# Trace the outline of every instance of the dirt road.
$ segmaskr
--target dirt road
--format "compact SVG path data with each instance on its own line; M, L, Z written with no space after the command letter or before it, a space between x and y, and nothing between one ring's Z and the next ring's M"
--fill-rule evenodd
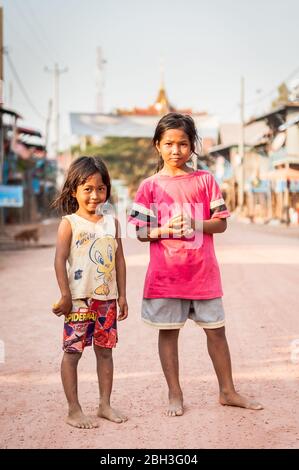
M216 236L217 255L221 265L227 323L227 333L232 356L234 377L237 389L261 401L266 409L258 412L218 405L217 382L206 348L204 333L190 321L185 325L180 337L181 379L185 397L186 412L183 417L168 418L163 415L167 398L166 388L158 359L157 346L157 332L142 323L139 314L144 276L147 262L147 246L132 240L124 241L128 272L128 296L130 311L128 320L119 324L119 342L114 354L115 370L113 405L127 413L130 420L120 425L100 419L99 428L91 430L79 430L64 424L66 405L59 374L60 362L62 353L60 348L62 321L51 313L51 306L58 296L53 267L54 247L0 252L1 311L0 338L5 347L4 362L0 364L1 421L0 448L190 448L299 448L299 442L299 361L299 345L291 342L299 338L299 302L298 289L299 239L295 236L283 236L284 230L266 233L260 228L231 222L226 234ZM85 353L79 367L79 389L81 401L85 411L92 414L96 409L98 394L93 350L89 348ZM45 227L43 241L54 244L55 224Z

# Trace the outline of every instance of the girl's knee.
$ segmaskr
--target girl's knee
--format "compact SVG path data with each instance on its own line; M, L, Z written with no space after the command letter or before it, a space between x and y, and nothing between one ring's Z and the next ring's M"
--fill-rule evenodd
M226 340L225 331L225 327L220 327L222 328L209 329L205 329L205 333L206 333L208 339L214 341L219 341Z
M106 360L111 359L112 355L112 350L111 348L107 348L99 347L95 345L94 348L96 355L101 359L102 359Z
M82 353L74 353L64 352L63 359L61 360L65 363L72 364L77 364L80 359L82 355Z
M180 329L160 329L159 332L159 337L164 339L164 338L168 339L172 339L172 338L176 339L179 335Z

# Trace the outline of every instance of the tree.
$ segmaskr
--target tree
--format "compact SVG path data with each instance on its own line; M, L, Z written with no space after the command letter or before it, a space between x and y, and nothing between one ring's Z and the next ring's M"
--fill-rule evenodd
M275 108L281 105L288 103L289 99L290 90L288 88L285 82L284 82L280 84L278 88L278 97L272 103L272 108Z
M101 156L107 165L110 175L114 179L119 179L123 180L129 189L130 196L133 196L142 180L154 173L158 158L149 138L134 138L128 137L124 138L118 137L107 137L102 145L96 145L88 144L83 154L88 156L97 155ZM72 153L82 154L78 146L72 148Z

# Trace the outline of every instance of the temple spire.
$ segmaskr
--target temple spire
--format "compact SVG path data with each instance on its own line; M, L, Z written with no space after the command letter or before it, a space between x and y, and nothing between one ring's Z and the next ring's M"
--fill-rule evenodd
M164 71L165 67L164 66L164 60L162 57L160 60L160 89L165 88L164 83Z
M159 90L158 95L154 104L154 107L159 114L163 114L167 113L171 110L171 106L168 100L165 88L164 81L164 61L161 57L160 64L160 86Z

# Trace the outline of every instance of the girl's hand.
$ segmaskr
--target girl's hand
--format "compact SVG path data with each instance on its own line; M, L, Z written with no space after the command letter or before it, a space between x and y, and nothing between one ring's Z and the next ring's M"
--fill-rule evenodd
M193 229L192 229L190 220L185 214L181 213L171 218L162 228L162 233L167 233L174 236L179 237L189 236L193 233Z
M120 312L117 319L119 320L117 321L121 321L127 318L128 314L128 306L127 302L126 297L122 296L118 298L118 303Z
M58 316L66 315L71 312L72 306L72 299L70 295L66 295L68 296L62 296L58 303L54 304L52 310L53 313Z
M185 214L181 213L173 217L166 222L163 226L157 227L150 229L148 227L138 228L137 231L137 236L140 241L155 241L172 236L174 238L190 237L194 234L193 221Z

